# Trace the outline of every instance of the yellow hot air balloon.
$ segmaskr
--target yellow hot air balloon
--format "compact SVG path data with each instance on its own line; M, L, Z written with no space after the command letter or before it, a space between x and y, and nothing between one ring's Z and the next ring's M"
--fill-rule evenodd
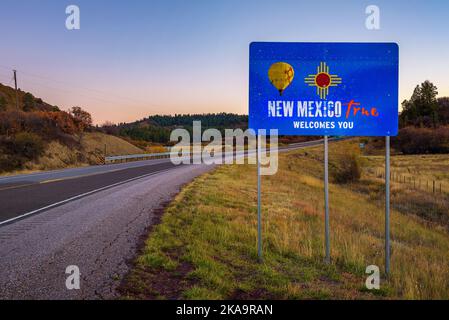
M292 81L294 77L294 71L293 67L289 64L284 62L278 62L271 65L268 72L268 76L270 80L274 87L276 87L279 91L280 95L282 95L283 91L289 86Z

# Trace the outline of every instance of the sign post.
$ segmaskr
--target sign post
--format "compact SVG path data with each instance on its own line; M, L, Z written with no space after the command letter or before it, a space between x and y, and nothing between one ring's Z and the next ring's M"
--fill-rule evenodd
M399 49L397 43L304 43L252 42L250 46L249 77L249 128L255 131L277 129L280 135L307 136L324 136L325 250L325 262L330 263L329 183L328 156L328 139L329 135L340 136L385 136L387 140L386 211L385 237L386 241L386 272L389 272L390 247L389 204L389 137L398 134L398 107ZM258 245L259 259L262 255L261 236L260 181L260 156L258 153Z
M256 135L257 143L257 177L257 211L258 217L257 221L258 231L258 256L259 262L262 262L262 232L261 227L262 229L261 223L262 225L261 208L261 175L260 171L261 159L261 154L260 135Z
M385 272L388 278L390 271L390 136L386 136L386 148L385 171L385 193L386 191L385 198Z
M324 136L324 181L325 215L325 261L328 265L330 262L330 236L329 213L329 188L328 165L328 136Z

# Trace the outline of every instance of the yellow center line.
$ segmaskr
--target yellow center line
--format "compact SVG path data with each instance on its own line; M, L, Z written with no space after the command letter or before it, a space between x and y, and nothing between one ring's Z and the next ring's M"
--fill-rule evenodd
M20 185L12 186L0 188L0 192L1 191L12 189L15 189L23 187L25 187L37 184L38 183L27 183L29 184L24 184Z
M12 186L4 187L5 188L0 188L0 191L15 189L32 186L32 185L45 184L58 182L62 181L75 179L80 178L97 175L102 174L119 171L124 170L129 168L125 168L121 169L116 169L103 172L90 173L88 174L80 175L71 177L52 179L42 181Z

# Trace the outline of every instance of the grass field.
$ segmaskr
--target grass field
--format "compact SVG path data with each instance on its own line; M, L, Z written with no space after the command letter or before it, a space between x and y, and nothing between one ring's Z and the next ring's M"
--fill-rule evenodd
M279 170L276 175L262 178L263 208L263 245L264 259L262 263L257 262L256 166L244 165L221 166L213 172L200 177L186 187L166 209L160 223L152 230L133 269L122 283L123 298L138 299L227 299L231 298L242 299L375 299L379 298L430 299L449 299L449 236L446 221L418 212L409 212L396 202L399 198L394 194L404 192L393 186L391 223L392 241L392 273L388 281L382 279L380 291L365 290L366 266L374 264L384 269L384 215L383 182L371 173L378 165L377 160L365 156L363 174L360 182L342 185L331 183L330 188L331 243L332 265L323 264L323 249L324 228L323 213L322 148L316 147L280 155ZM330 145L330 169L332 174L334 154L353 146L356 142L338 142ZM421 202L420 191L412 190L407 200ZM441 199L442 206L449 212L447 199ZM432 168L430 159L426 164L426 171L433 172Z
M398 155L391 158L391 186L392 206L397 210L405 214L413 214L421 217L427 221L436 222L449 228L449 155ZM375 199L379 200L383 195L382 183L383 178L379 179L384 173L383 162L384 164L384 157L373 156L365 157L364 184L362 188L358 187L357 191L363 190L369 194L371 199Z
M435 193L440 193L440 184L442 193L449 193L449 155L398 155L393 157L391 163L392 178L393 182L399 182L423 191L432 192L433 181L435 181ZM375 156L367 157L366 158L369 162L369 168L374 169L369 173L374 173L375 170L379 173L383 173L384 171L383 167L384 157Z

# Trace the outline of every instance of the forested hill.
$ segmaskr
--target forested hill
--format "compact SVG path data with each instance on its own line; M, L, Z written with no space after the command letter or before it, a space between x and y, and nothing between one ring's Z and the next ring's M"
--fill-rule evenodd
M210 113L208 114L188 114L184 115L180 114L175 114L174 116L168 115L157 115L147 118L147 121L156 125L164 127L181 126L192 126L193 121L201 121L201 125L208 128L212 127L217 128L223 127L230 128L247 128L248 116L229 113Z
M171 131L176 128L184 128L192 133L192 126L194 121L201 121L202 131L209 128L214 128L224 132L224 129L229 129L240 128L246 131L248 124L248 116L229 113L210 113L208 114L186 114L164 115L155 115L132 123L112 124L105 124L103 127L106 133L127 137L133 140L137 140L162 143L168 143L170 138Z

